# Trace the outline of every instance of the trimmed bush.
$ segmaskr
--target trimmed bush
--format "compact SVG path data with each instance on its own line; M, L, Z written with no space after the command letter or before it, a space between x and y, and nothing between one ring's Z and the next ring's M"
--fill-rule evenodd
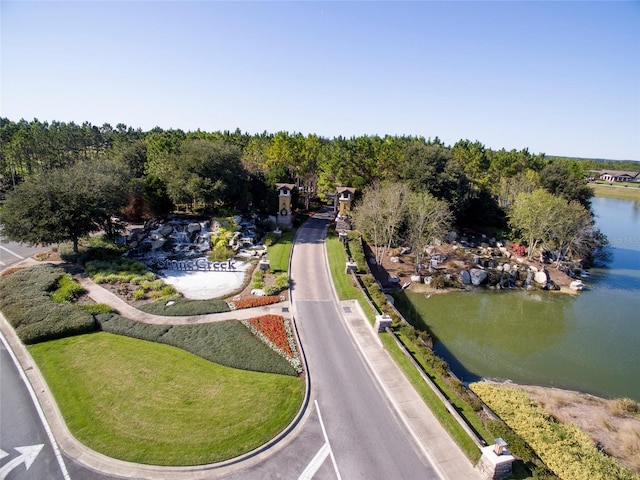
M521 389L510 386L495 385L483 382L470 384L471 389L512 429L532 448L537 456L559 477L564 480L607 480L611 479L632 480L639 478L627 469L619 465L615 459L607 456L598 450L592 440L573 423L560 423L550 416Z
M82 308L91 314L95 316L100 314L111 313L115 311L112 307L106 304L102 303L98 303L94 304L80 304L76 306Z
M49 293L56 289L60 279L66 274L62 268L49 264L42 264L25 269L0 279L0 308L9 322L15 329L18 336L26 345L49 340L94 331L95 327L92 315L87 311L67 303L59 304L53 301Z
M71 302L84 292L83 287L77 282L73 278L70 274L64 274L59 279L57 283L57 287L51 294L52 300L57 303L69 303Z
M347 241L348 255L356 262L357 266L357 273L362 274L366 274L368 271L366 258L363 246L361 237L359 233L354 231L347 232Z
M231 320L207 324L170 326L166 325L151 325L133 321L115 314L106 314L96 316L99 327L105 331L144 340L167 344L183 349L208 360L223 365L239 369L278 374L297 376L297 372L289 362L258 339L246 328L239 321Z
M173 305L167 306L167 296L160 301L154 302L139 306L139 310L155 315L176 316L187 316L226 312L230 311L229 307L223 299L217 299L199 300L187 299L182 297L172 298Z

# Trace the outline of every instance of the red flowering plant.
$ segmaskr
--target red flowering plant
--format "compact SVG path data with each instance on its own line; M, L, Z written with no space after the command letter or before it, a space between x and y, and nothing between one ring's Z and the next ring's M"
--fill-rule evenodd
M269 305L283 301L286 299L284 296L272 295L274 296L260 296L241 299L227 302L230 310L234 311L233 310L256 307Z
M251 332L272 349L288 361L295 368L298 373L302 371L300 359L289 320L281 316L269 314L241 321Z

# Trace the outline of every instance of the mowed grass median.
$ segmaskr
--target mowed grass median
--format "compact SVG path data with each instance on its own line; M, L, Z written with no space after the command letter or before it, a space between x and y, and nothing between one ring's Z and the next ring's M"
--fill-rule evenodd
M30 352L43 374L58 403L69 429L80 442L97 451L114 458L137 463L172 466L197 465L219 462L248 452L271 440L291 422L301 405L304 393L304 382L297 377L253 372L221 366L174 347L101 332L54 340L29 346Z

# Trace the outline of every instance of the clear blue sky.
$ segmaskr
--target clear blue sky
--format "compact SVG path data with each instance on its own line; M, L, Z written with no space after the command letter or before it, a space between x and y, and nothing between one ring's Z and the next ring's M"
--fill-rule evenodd
M492 149L529 148L531 152L557 155L640 160L640 2L198 2L143 1L77 2L14 2L1 0L1 60L0 115L16 121L22 118L126 125L147 130L155 127L210 131L239 129L251 133L284 131L319 134L326 137L377 134L437 136L450 145L461 139L478 140Z

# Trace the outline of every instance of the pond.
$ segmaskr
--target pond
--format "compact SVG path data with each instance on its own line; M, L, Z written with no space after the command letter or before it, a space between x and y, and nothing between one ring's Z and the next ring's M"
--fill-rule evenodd
M488 378L571 389L608 397L628 397L640 402L640 201L595 197L592 202L597 225L610 240L612 257L606 268L591 269L590 277L585 279L586 290L575 296L556 292L494 291L460 292L432 296L407 292L398 295L396 305L408 318L425 323L436 338L434 350L450 364L453 371L465 382Z

